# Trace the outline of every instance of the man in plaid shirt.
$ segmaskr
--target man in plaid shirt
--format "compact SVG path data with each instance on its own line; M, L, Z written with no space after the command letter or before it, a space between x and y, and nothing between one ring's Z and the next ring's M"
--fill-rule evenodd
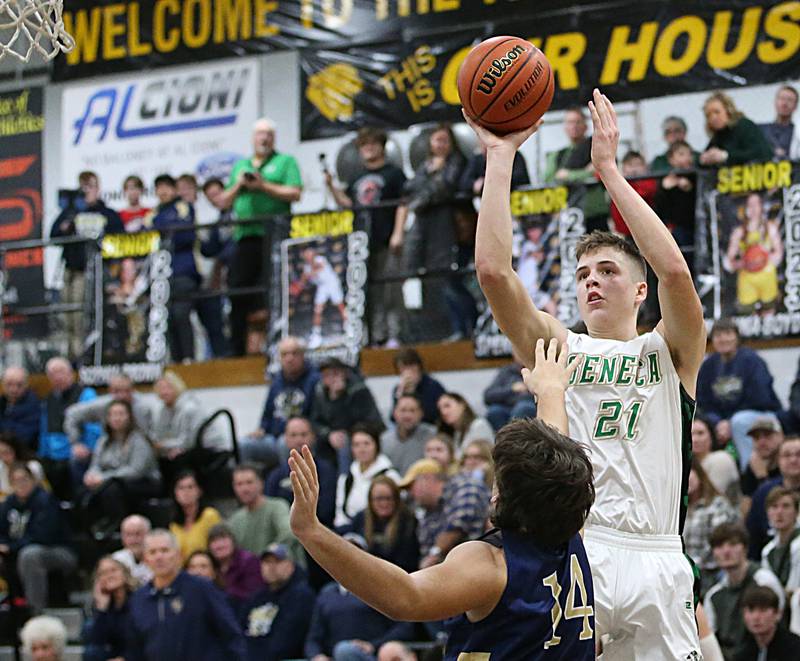
M491 495L489 489L481 482L466 475L460 474L448 479L443 467L436 461L429 459L421 459L410 466L399 487L409 489L414 502L422 512L418 517L418 537L423 558L419 567L424 568L442 561L449 551L459 543L477 538L484 532Z

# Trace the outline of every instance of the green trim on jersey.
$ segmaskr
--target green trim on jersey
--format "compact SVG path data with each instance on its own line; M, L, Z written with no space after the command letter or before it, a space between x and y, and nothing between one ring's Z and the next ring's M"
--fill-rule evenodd
M685 390L683 384L680 384L681 444L682 469L681 474L681 493L679 515L679 534L682 535L688 508L688 485L692 459L692 442L691 429L696 407L696 402Z

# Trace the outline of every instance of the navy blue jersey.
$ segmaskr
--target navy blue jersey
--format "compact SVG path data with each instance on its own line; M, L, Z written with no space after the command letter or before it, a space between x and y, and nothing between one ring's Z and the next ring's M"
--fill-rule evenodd
M591 573L581 537L576 534L565 547L555 551L540 549L530 537L507 531L496 530L485 536L482 540L503 549L507 567L507 585L498 604L487 617L472 624L464 614L448 621L445 625L449 635L444 661L468 661L472 659L512 661L591 661L595 660L594 629L594 597Z

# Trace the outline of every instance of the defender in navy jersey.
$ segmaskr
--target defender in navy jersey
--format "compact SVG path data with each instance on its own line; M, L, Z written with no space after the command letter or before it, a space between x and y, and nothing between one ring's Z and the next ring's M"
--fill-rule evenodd
M524 419L512 421L498 432L493 452L496 479L492 522L499 528L480 540L466 542L454 548L440 564L410 574L385 561L356 548L318 522L316 509L319 487L311 451L304 446L302 455L293 450L289 460L294 498L291 515L292 530L314 559L348 590L392 619L420 621L454 618L448 623L449 639L445 655L446 661L591 661L595 658L594 595L591 573L579 532L594 500L592 468L583 446L566 437L567 423L565 391L575 366L567 367L567 347L563 345L559 358L555 340L545 352L543 340L537 344L535 370L522 372L527 386L538 398L538 420Z

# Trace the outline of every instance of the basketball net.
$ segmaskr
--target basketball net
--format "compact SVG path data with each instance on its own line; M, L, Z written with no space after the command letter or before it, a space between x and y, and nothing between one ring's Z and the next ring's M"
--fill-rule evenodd
M70 52L76 43L66 30L62 21L63 0L0 0L0 60L9 55L23 62L28 62L35 51L46 60L51 60L61 52Z

